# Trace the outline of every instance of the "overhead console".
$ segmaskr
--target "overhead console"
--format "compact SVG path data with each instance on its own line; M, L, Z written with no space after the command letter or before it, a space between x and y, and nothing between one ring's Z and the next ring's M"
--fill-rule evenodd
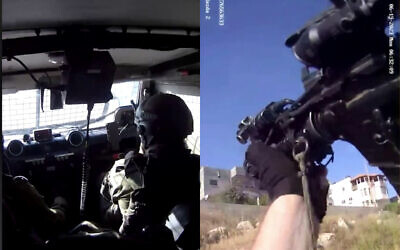
M62 76L62 80L67 86L66 91L67 93L65 103L68 104L74 104L105 103L112 99L111 87L114 79L115 67L113 60L108 51L94 51L91 49L81 49L79 50L66 50L64 60L67 64L66 68L63 72Z

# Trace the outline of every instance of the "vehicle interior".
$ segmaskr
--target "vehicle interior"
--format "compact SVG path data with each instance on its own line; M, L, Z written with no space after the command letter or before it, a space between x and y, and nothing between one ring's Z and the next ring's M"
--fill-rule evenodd
M37 1L5 0L3 4L2 29L2 106L3 174L26 177L44 198L48 205L60 193L69 202L68 229L72 229L84 219L100 224L102 220L100 188L102 177L129 150L140 151L140 142L134 122L134 108L144 98L159 92L176 94L184 100L192 112L194 120L194 133L187 138L187 146L195 154L200 154L199 110L200 82L200 57L199 0L148 1L129 1L125 0L109 1L61 1L41 0ZM82 209L82 198L85 205Z

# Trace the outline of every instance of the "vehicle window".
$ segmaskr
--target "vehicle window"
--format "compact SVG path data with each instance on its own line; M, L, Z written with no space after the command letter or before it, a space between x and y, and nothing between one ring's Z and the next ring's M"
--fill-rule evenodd
M21 136L26 133L32 133L32 130L40 128L51 128L57 132L63 132L75 127L85 127L86 123L87 111L86 105L64 105L63 109L55 110L50 110L50 91L46 89L44 95L43 112L40 106L40 89L34 89L32 90L22 90L15 93L8 94L2 93L2 127L4 138L10 137ZM130 105L132 99L137 103L138 90L140 81L130 81L128 82L116 83L112 85L112 89L113 99L105 104L95 104L91 114L91 128L103 127L108 123L114 120L113 112L120 106Z

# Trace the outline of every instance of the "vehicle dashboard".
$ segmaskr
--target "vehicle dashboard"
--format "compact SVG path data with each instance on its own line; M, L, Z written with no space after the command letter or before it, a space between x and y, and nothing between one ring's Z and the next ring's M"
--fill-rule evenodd
M15 139L5 143L6 145L4 149L5 155L10 165L13 166L12 175L16 174L20 171L17 167L38 166L45 165L49 167L51 164L67 162L79 158L81 158L84 151L85 131L73 130L66 135L58 134L54 134L52 139L50 140L39 142L32 140ZM107 133L105 129L98 130L91 130L89 134L89 148L96 148L100 146L104 149L107 149Z
M85 151L85 142L86 130L74 130L61 134L52 134L52 139L39 142L25 135L24 138L5 141L3 151L4 160L7 164L3 164L3 172L12 176L25 176L44 198L47 204L52 204L55 197L60 196L64 197L68 202L73 211L78 212L82 174L83 155ZM110 169L121 152L126 149L121 148L117 151L111 146L110 139L106 128L96 128L89 131L88 153L88 157L91 168L90 187L93 199L98 199L99 192L102 174ZM138 147L139 140L135 132L129 134L121 135L119 139L130 140L132 147ZM95 208L98 201L92 201Z

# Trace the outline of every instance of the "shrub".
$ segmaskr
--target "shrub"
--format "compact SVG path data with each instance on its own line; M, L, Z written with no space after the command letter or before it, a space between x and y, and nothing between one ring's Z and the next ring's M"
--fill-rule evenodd
M384 209L385 211L389 211L397 214L400 214L400 204L396 202L391 202L393 203L390 203L386 205L385 205Z
M269 205L269 199L268 195L264 194L260 196L260 205L265 206L265 205Z
M209 195L208 201L214 202L227 203L238 204L253 205L257 205L257 198L254 198L250 197L246 194L234 188L230 188L230 189L222 193L210 196ZM264 194L260 196L260 205L263 206L269 205L269 199L268 195Z
M242 204L248 204L249 200L249 197L245 194L244 193L239 191L234 188L231 188L224 194L225 202L229 203Z

